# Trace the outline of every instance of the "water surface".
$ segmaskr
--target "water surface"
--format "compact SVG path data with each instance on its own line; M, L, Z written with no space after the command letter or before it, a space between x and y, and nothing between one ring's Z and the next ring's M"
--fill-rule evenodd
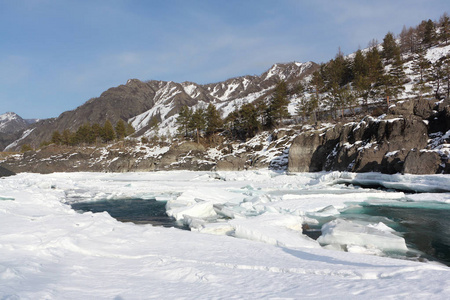
M172 227L184 229L188 229L181 223L176 221L174 218L167 216L166 211L166 201L157 201L152 199L126 198L128 199L117 199L82 202L71 204L71 207L76 210L84 212L90 211L95 213L100 212L107 212L114 218L122 222L132 222L138 224L151 224L155 226Z

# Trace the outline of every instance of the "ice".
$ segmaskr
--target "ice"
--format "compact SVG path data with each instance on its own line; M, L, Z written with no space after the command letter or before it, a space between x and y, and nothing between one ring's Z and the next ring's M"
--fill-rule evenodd
M183 171L142 173L57 173L44 175L24 173L0 180L0 299L232 299L373 298L409 299L413 295L417 298L446 299L450 293L450 269L446 266L377 256L387 248L404 249L401 240L383 224L377 223L352 226L334 226L353 242L362 235L366 243L347 245L347 252L323 249L318 243L302 234L303 223L309 221L308 215L327 216L336 214L350 202L421 201L420 193L415 195L362 188L338 183L341 179L355 178L359 175L339 173L285 174L265 171L212 173ZM106 197L113 199L124 197L169 201L168 209L178 216L190 227L191 231L119 222L106 213L78 213L65 203L72 201L91 201ZM445 175L437 178L407 176L385 177L373 173L372 177L404 184L416 182L436 187L444 184L448 179ZM428 200L439 195L440 205L447 205L448 193L429 193L422 196Z
M354 246L358 246L358 252L361 252L362 247L371 251L375 250L388 251L408 251L407 247L404 238L403 238L392 233L392 231L386 229L387 226L383 224L369 225L363 225L350 221L339 219L337 219L322 225L322 235L319 237L318 242L325 245L339 245L348 250Z
M447 175L413 175L407 174L403 175L397 174L392 175L376 173L357 173L337 172L333 172L323 176L322 181L333 181L336 183L345 183L366 186L377 186L397 190L413 192L450 192L450 177Z
M207 218L216 216L216 213L213 207L213 204L209 202L204 201L198 203L192 204L186 207L173 208L173 206L169 206L169 210L167 210L167 214L172 217L173 217L177 220L182 220L186 217L184 216L202 218Z
M229 222L234 228L234 235L239 238L243 238L256 241L260 241L268 244L291 248L300 248L304 247L311 248L318 248L319 246L317 242L303 235L302 234L302 224L304 220L297 216L292 216L273 213L264 213L264 214L251 218L233 220Z

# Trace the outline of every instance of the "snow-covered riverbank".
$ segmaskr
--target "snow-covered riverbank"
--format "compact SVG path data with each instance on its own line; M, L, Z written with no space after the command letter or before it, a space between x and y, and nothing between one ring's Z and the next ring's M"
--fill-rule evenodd
M450 186L450 176L396 176L369 174L359 177L355 174L327 173L285 175L267 171L218 173L181 171L172 172L107 174L103 173L89 173L21 174L0 180L0 298L13 299L239 299L308 298L422 298L445 299L450 292L450 268L434 263L422 263L359 253L382 253L384 244L400 250L405 246L401 238L381 224L336 224L337 232L350 236L362 230L365 235L364 241L346 240L352 253L325 249L301 233L302 223L315 221L311 216L335 214L349 202L378 201L438 201L450 204L450 193L432 193ZM167 200L168 213L191 227L191 231L118 222L106 213L76 213L67 203L79 201L126 198L154 199ZM352 179L356 183L367 181L412 188L420 186L426 194L408 194L364 189L351 186ZM330 223L328 241L336 241Z

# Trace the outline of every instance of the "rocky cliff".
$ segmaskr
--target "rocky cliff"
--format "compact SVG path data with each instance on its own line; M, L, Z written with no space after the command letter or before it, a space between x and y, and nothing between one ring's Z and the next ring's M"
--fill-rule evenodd
M389 108L389 114L377 117L367 116L356 122L315 125L294 125L269 132L262 132L246 142L227 140L219 135L213 144L206 142L202 144L187 141L177 140L147 144L137 139L130 139L100 147L90 146L70 147L51 145L38 150L9 156L1 161L0 165L13 172L37 172L42 173L84 171L117 172L170 170L239 170L269 168L276 170L295 172L339 171L426 174L450 173L450 106L448 101L416 100L399 102Z
M313 172L325 170L332 170L358 172L406 173L419 174L449 173L450 169L449 159L450 153L450 135L449 128L450 112L448 102L443 101L436 103L429 100L416 100L405 102L400 102L390 108L389 114L376 118L368 116L357 122L342 124L336 124L320 129L311 129L301 133L295 138L290 148L289 157L288 172Z

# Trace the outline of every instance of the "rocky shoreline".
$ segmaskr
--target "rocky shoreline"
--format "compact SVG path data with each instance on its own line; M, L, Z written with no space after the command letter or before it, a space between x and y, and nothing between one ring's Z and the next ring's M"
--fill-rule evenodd
M377 117L365 116L358 122L327 124L320 126L294 126L260 134L252 139L242 143L225 141L214 147L210 147L194 142L178 141L149 146L135 141L126 141L102 147L89 146L69 147L51 145L38 150L9 156L0 163L2 176L23 172L49 173L56 172L129 172L171 170L191 170L196 171L219 170L241 170L266 168L291 172L339 171L423 174L450 173L450 107L448 101L417 100L401 102L389 107L389 114Z

